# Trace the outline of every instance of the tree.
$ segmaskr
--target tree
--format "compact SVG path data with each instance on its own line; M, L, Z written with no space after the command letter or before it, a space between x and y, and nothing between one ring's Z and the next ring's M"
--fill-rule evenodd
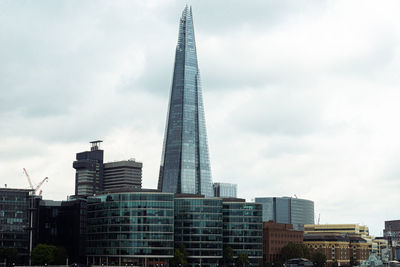
M51 245L43 244L38 244L32 251L31 260L32 258L32 264L38 265L51 264L55 264L59 265L61 264L65 264L67 256L67 252L64 248Z
M54 262L54 256L55 246L53 246L45 244L38 244L32 251L31 257L32 263L32 264L37 265L39 265L50 264Z
M299 258L310 258L310 253L308 248L306 245L302 244L295 243L289 242L286 246L282 248L281 253L281 258L283 261L287 261L288 259Z
M325 266L326 260L326 256L323 254L319 252L317 252L312 255L311 260L313 262L313 266L316 267L321 267Z
M250 263L249 260L248 255L245 253L243 253L239 255L237 259L237 262L240 267L240 265L243 266L248 265Z
M223 252L223 259L224 265L228 264L228 265L232 263L234 259L234 252L232 248L228 245L226 245L225 247L224 245Z
M180 244L179 248L175 249L174 256L174 257L172 260L172 264L176 266L183 265L187 264L187 258L188 254L183 244Z

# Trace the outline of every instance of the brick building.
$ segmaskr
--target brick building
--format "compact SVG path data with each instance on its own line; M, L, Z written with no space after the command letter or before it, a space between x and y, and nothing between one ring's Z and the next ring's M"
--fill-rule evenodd
M331 266L335 261L340 265L338 266L349 265L352 259L355 264L359 265L364 261L368 260L370 253L375 251L374 246L377 244L373 242L368 234L368 227L355 224L325 224L317 225L313 225L305 225L304 238L304 242L310 250L311 253L315 252L319 252L325 255L327 259L327 266Z
M267 222L263 222L263 261L272 263L279 258L282 248L286 246L289 242L296 243L303 243L303 231L298 231L293 229L293 225L289 224L277 223L271 221Z

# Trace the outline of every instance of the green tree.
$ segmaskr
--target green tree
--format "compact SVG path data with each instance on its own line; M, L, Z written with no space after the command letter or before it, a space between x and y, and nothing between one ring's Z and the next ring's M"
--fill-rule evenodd
M240 265L242 266L249 265L250 262L249 261L248 255L245 253L243 253L239 255L237 259L237 262L240 267Z
M283 261L287 261L288 259L299 258L310 258L310 254L309 250L306 245L302 244L294 243L290 242L284 247L283 247L280 254L281 254L281 258Z
M224 245L223 252L223 259L224 265L228 264L228 265L232 263L234 259L234 252L232 248L228 245L226 245L225 247Z
M326 256L323 254L319 252L317 252L312 255L311 260L313 262L313 266L316 267L321 267L325 266L326 260Z
M31 258L33 266L34 265L38 265L51 264L54 262L55 258L54 258L56 247L51 245L43 244L38 244L32 251Z
M32 264L36 265L53 264L61 265L66 263L66 259L68 256L67 251L62 247L58 247L51 245L43 244L39 244L32 250L31 261L32 259Z
M188 254L185 247L184 248L183 244L180 244L179 248L175 249L174 256L174 257L172 260L172 264L175 266L179 266L179 265L183 266L183 265L187 264L187 258Z

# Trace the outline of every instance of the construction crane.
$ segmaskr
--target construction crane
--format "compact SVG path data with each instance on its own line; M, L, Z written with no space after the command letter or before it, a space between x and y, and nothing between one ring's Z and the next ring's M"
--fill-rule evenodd
M46 177L40 182L39 183L36 187L34 187L31 179L25 168L23 168L23 170L25 174L25 176L26 176L31 189L32 189L32 194L35 195L36 195L37 190L39 190L39 189L43 184L43 183L48 181L48 177ZM39 195L40 197L42 194L42 190L40 190Z

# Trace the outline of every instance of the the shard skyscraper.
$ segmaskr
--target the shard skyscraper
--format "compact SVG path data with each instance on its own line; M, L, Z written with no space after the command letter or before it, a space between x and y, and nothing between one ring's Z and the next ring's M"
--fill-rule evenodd
M212 182L209 159L207 138L204 114L200 77L197 58L192 13L192 9L186 6L182 14L180 21L178 43L176 49L174 69L170 99L166 125L158 186L164 192L202 194L209 197L213 196Z

